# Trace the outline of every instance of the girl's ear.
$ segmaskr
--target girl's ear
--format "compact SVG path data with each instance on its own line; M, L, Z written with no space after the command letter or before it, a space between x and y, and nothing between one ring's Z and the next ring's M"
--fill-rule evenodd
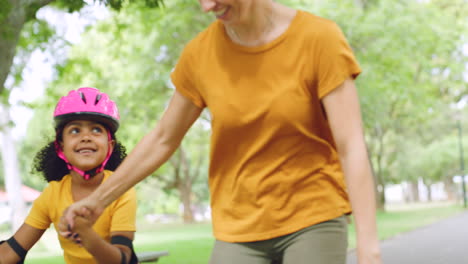
M113 139L109 141L109 145L110 153L112 153L114 149L116 143L117 142Z

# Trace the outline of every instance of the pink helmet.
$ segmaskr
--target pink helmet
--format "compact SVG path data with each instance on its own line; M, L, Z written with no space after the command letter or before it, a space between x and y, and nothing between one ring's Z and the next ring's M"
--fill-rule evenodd
M112 133L116 132L119 126L119 120L120 118L117 107L114 101L110 100L108 95L105 93L101 93L98 89L89 87L83 87L76 90L70 91L67 96L62 97L57 104L54 113L54 117L56 130L68 122L75 119L85 119L97 121L103 123L108 126Z

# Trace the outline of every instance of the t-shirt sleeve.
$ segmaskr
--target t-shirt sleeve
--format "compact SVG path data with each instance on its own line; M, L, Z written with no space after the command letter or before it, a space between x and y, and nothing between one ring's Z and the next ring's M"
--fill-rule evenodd
M50 201L52 201L52 189L49 184L43 191L38 198L34 201L31 209L28 215L25 220L25 223L35 228L43 230L47 229L50 225L52 221L50 217L49 211Z
M195 49L193 41L185 46L174 69L171 74L171 80L177 91L189 99L197 106L201 108L206 107L206 104L197 88L196 83L196 79L195 70L196 66L193 55L196 49Z
M136 197L136 192L134 188L132 188L125 193L114 202L112 208L112 218L110 232L118 231L136 231L136 210L137 206Z
M343 33L336 23L330 22L324 28L319 37L318 48L314 50L319 54L315 54L318 59L317 64L316 76L318 91L318 96L320 99L336 88L348 78L352 78L354 79L360 74L361 70L359 65Z

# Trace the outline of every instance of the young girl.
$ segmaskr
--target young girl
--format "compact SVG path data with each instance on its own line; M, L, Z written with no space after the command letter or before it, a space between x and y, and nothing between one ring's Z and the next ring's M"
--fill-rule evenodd
M62 211L76 201L81 200L97 188L100 184L108 179L126 155L125 148L115 139L115 133L119 126L119 116L117 106L107 95L94 88L85 87L70 92L59 100L54 112L56 139L41 149L37 154L34 161L34 169L42 174L49 183L40 196L34 203L31 210L24 223L12 237L6 241L2 241L0 247L0 264L22 263L28 250L38 241L52 222L57 231ZM58 235L61 246L64 251L64 258L66 263L86 264L90 263L135 263L136 259L132 245L135 229L136 203L136 195L133 188L117 199L104 213L94 225L89 222L84 218L77 217L74 232L68 234L68 239Z

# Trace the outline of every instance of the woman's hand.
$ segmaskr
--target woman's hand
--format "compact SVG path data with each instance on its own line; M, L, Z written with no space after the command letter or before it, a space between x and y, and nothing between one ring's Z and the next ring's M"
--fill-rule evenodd
M380 264L384 263L382 262L380 250L377 243L377 245L371 246L368 245L364 248L357 248L357 253L358 263L361 264Z
M366 144L364 137L358 94L353 80L348 79L322 99L339 156L341 165L343 169L352 209L355 221L357 240L357 255L359 264L381 264L379 243L377 234L376 213L374 182Z
M75 227L75 218L79 216L79 217L86 218L87 223L91 226L95 223L98 218L102 213L104 209L98 205L95 199L92 198L92 196L89 196L71 205L64 211L58 226L59 232L62 236L77 242L76 238L77 234Z

